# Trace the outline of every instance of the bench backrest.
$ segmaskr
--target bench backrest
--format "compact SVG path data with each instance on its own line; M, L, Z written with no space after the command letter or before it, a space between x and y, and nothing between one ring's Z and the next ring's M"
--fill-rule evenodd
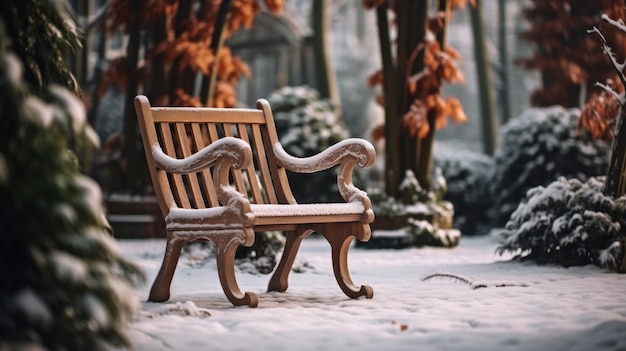
M253 155L253 162L247 169L231 171L232 182L236 189L250 199L250 203L263 204L295 203L287 178L285 169L276 164L272 146L278 139L270 106L266 100L257 100L257 109L217 108L151 107L146 96L138 96L135 101L139 122L144 143L148 166L154 184L160 184L154 188L164 217L172 206L183 208L206 208L219 206L210 169L188 174L169 174L156 166L151 156L151 145L158 144L168 156L181 159L187 157L215 141L227 136L237 137L247 142L251 147Z

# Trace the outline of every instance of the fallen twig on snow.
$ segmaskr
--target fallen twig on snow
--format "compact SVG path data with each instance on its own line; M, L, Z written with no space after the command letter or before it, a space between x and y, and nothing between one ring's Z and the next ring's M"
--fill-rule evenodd
M468 278L464 277L460 275L449 273L438 272L436 273L428 274L422 278L422 281L425 281L437 278L448 279L469 285L472 289L476 289L492 287L528 287L528 285L523 283L499 283L489 284L482 282L475 282Z

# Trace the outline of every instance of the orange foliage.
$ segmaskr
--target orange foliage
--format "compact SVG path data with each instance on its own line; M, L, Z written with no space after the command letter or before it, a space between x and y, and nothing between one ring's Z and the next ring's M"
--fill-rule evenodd
M232 85L221 82L218 82L216 88L214 99L214 106L222 108L225 107L234 107L236 103L236 93L234 88Z
M604 90L599 93L592 94L583 108L578 124L578 129L580 133L584 129L589 132L594 139L601 139L609 141L613 139L613 131L621 110L621 106L620 102L615 95ZM623 93L623 86L617 80L609 80L607 85L617 93Z
M430 126L426 117L432 112L435 126L439 130L447 125L447 117L458 123L464 123L467 119L461 104L457 99L451 98L443 100L440 95L440 88L443 81L450 83L464 83L464 78L455 62L461 58L457 51L448 46L442 51L438 42L432 39L427 39L424 60L424 70L408 77L407 82L410 94L415 98L409 110L403 117L403 124L408 130L410 135L422 138L426 136L430 130ZM423 45L417 49L422 51Z
M543 86L534 93L531 99L532 104L538 106L547 106L556 104L568 107L575 107L579 105L581 86L585 86L585 90L589 96L600 91L594 85L596 81L603 82L612 77L614 73L607 57L603 52L600 41L586 31L596 26L600 29L615 52L626 52L626 39L616 29L601 20L601 14L605 13L614 18L623 18L626 14L623 1L614 0L581 1L577 0L531 0L523 11L530 24L529 28L520 36L536 46L532 56L515 60L526 69L538 70L542 75Z
M114 86L120 90L124 90L128 80L127 63L126 57L122 57L114 60L109 64L109 68L103 73L100 84L97 89L96 95L100 98L102 98L106 92L106 89L110 86Z
M202 107L202 104L200 100L197 96L192 96L188 94L182 89L176 89L174 97L174 101L171 102L170 105L175 106L199 107Z
M583 108L578 124L578 128L579 132L585 130L590 133L593 138L611 141L614 136L614 130L622 112L621 108L621 104L616 94L624 97L624 87L620 79L618 79L615 69L606 54L602 52L604 63L599 67L595 67L598 70L602 69L607 78L603 79L596 79L592 82L605 82L603 89L590 92L587 102ZM596 25L602 33L612 51L621 55L620 62L626 50L626 35L621 31L603 20L599 25ZM607 16L613 19L622 19L626 17L626 12L621 1L613 1L605 0L600 3L606 8L605 12ZM602 41L595 37L593 41L589 40L587 46L589 48L602 45ZM597 51L601 51L598 47Z
M385 138L385 128L384 124L380 124L378 125L372 129L371 134L372 139L375 141L379 141Z
M246 28L250 28L252 25L254 17L260 12L260 6L256 0L234 0L232 6L231 18L228 29L234 31L242 27ZM273 5L276 5L276 2L272 2Z
M387 0L363 0L363 5L367 10L373 9L377 7L386 3L387 3Z
M421 72L407 73L406 82L409 95L412 102L409 108L402 117L402 126L407 129L410 135L424 138L430 130L429 117L433 118L434 127L443 129L447 124L447 119L451 118L456 123L466 122L467 118L459 101L453 98L441 99L440 92L443 82L452 83L464 83L464 78L456 63L461 58L458 52L448 45L442 51L440 43L435 40L436 34L445 29L445 17L443 13L437 12L428 18L428 33L424 42L415 47L406 66L412 68L414 59L415 61L423 51L424 68ZM383 71L380 70L368 77L368 85L373 86L384 83ZM391 2L384 0L363 0L364 8L371 9L384 4L394 5ZM371 135L375 140L384 136L384 127L376 127ZM450 4L451 7L463 7L467 4L468 0L452 0ZM381 93L377 98L378 104L384 104L384 97ZM474 0L469 0L470 4L475 7Z
M241 77L251 77L251 70L241 59L234 57L227 47L220 49L218 61L210 48L221 0L201 0L194 4L188 18L179 18L179 0L144 0L139 14L139 21L143 31L149 34L156 28L165 29L165 39L145 49L145 66L135 72L127 72L126 60L122 58L111 63L109 69L105 72L98 93L102 95L108 85L115 84L121 88L127 83L129 73L149 72L153 75L158 68L172 73L162 75L182 81L193 81L182 77L193 77L198 71L208 77L216 67L218 80L214 98L214 106L234 106L236 102L235 86ZM262 10L258 0L233 0L230 11L229 21L224 29L225 36L240 28L251 28L255 16ZM107 13L106 27L108 31L120 30L125 32L128 18L130 0L112 0ZM160 82L171 88L170 96L157 97L156 100L181 106L199 106L200 98L192 96L175 82ZM275 15L281 12L285 0L264 0L267 9ZM160 58L164 59L164 67L153 67L154 61ZM178 33L174 28L179 28Z

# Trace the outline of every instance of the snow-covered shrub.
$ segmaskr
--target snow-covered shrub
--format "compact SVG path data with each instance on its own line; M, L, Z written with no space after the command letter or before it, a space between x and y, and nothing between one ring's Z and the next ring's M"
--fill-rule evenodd
M30 87L23 81L21 61L7 50L8 40L0 27L0 285L0 350L48 349L53 350L106 350L131 344L127 332L127 324L139 304L131 286L143 278L137 267L122 257L108 229L100 190L94 181L78 173L75 156L67 149L70 136L88 131L83 104L70 92L57 86L47 86L44 92L52 101L46 103L39 97L27 93Z
M494 157L494 174L492 182L493 203L495 226L503 226L528 190L533 187L541 185L545 186L559 177L574 178L585 180L592 176L602 175L606 173L609 159L609 147L605 142L592 140L587 134L578 134L577 125L580 113L579 109L567 109L557 106L548 108L536 108L528 110L505 125L501 132L499 146Z
M305 86L285 87L271 94L268 100L272 108L278 135L283 148L290 154L297 157L305 157L314 155L334 144L349 137L349 132L337 116L335 108L329 100L320 98L318 93L315 89ZM305 203L318 202L341 201L337 188L336 180L337 168L313 174L300 174L288 172L288 176L292 185L292 190L298 202Z
M603 194L605 176L590 177L585 183L575 179L560 178L545 187L539 186L529 190L527 196L513 213L502 234L502 241L497 250L500 254L507 252L519 253L521 258L532 260L541 264L551 263L566 266L594 264L613 270L622 271L626 269L624 258L624 245L626 241L626 196L615 199Z
M421 187L412 170L406 170L405 177L400 185L401 199L397 199L382 192L374 190L368 192L374 211L378 217L388 216L393 217L406 218L405 232L412 237L410 241L414 246L440 246L451 247L457 245L461 233L452 227L451 219L454 214L454 206L443 198L447 190L446 181L440 170L437 170L429 190ZM384 229L395 229L393 228L380 228Z
M454 227L460 230L465 235L485 234L489 231L491 224L490 211L492 204L492 199L489 193L489 187L493 172L494 163L492 158L484 154L467 150L452 149L437 143L434 154L434 164L436 168L440 168L447 183L447 191L443 199L451 202L454 206Z

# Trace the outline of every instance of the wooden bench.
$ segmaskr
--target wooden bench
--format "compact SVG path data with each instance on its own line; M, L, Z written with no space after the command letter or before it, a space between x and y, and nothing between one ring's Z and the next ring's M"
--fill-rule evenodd
M285 291L288 286L288 276L302 239L314 232L321 234L330 243L334 275L341 289L349 298L373 298L373 289L367 285L357 286L352 282L347 265L347 252L354 237L362 241L369 240L371 233L369 224L374 218L369 197L351 183L354 166L369 167L375 162L375 150L369 142L359 139L347 139L332 146L315 156L304 158L296 158L288 155L279 143L270 106L266 100L258 100L256 109L151 107L146 96L139 95L134 101L150 173L160 208L166 221L167 241L162 265L150 291L149 300L159 302L169 300L171 283L183 243L197 240L210 240L215 244L218 273L223 291L232 304L256 307L259 298L252 292L242 293L237 284L234 267L235 252L239 245L250 246L254 243L254 232L279 230L285 232L286 240L282 256L269 282L268 291ZM345 203L298 204L292 194L288 181L286 170L309 173L316 172L338 166L337 186Z

